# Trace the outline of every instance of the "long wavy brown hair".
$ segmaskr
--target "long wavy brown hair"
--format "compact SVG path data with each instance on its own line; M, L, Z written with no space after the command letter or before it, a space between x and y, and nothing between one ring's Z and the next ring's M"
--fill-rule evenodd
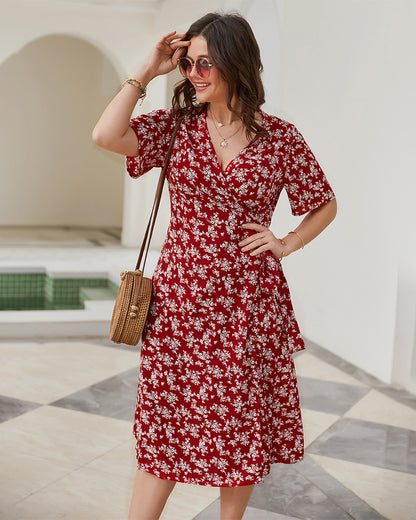
M242 16L235 14L208 13L193 23L187 32L185 39L189 40L196 36L203 36L206 40L210 59L228 85L227 108L242 120L246 130L246 135L250 140L260 135L266 135L265 131L255 119L256 114L264 102L264 89L261 78L262 66L259 47L249 24ZM189 79L185 79L175 86L172 104L175 113L189 112L198 114L204 111L209 103L197 103L195 89ZM240 102L240 111L236 111L231 105L234 95Z

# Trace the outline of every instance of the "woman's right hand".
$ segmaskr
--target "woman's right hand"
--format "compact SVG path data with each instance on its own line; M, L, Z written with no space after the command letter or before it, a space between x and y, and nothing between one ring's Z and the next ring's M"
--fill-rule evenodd
M123 155L134 156L139 153L139 145L137 137L133 129L129 126L130 118L140 96L142 92L135 86L127 83L111 101L102 114L93 131L93 140L100 147ZM182 40L186 35L174 31L161 37L153 48L148 57L133 77L140 81L146 86L156 76L165 74L175 69L179 59L184 53L190 42Z
M187 46L191 43L182 39L186 36L186 33L178 33L174 31L163 36L158 40L146 60L144 64L152 77L154 77L169 73L177 67L178 61L184 54Z

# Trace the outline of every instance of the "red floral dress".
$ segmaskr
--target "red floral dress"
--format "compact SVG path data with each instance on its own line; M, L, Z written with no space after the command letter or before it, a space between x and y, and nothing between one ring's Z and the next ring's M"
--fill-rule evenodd
M253 232L242 228L242 223L255 222L268 227L282 188L287 191L293 214L301 215L331 200L334 195L317 161L295 126L279 118L262 112L264 129L268 132L240 152L222 172L207 129L206 112L199 115L187 115L181 124L175 143L167 176L171 207L171 220L153 279L153 296L141 348L138 393L134 427L138 468L164 479L194 484L216 486L240 486L262 482L272 463L294 463L303 459L303 432L296 377L292 354L304 348L291 303L289 290L279 261L269 252L253 257L241 250L237 243ZM133 177L139 177L153 167L162 166L175 122L172 110L158 110L134 119L129 123L137 134L140 148L138 157L127 157L128 172Z

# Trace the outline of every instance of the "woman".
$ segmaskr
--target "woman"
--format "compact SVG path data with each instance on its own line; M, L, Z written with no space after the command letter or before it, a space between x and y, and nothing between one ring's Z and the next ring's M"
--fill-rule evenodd
M262 111L264 92L260 76L262 68L258 46L248 23L238 15L210 14L195 22L186 34L171 32L159 40L143 64L107 107L93 131L93 140L102 147L127 156L128 173L137 178L151 168L162 166L176 120L182 117L167 175L171 204L171 219L166 240L154 274L151 306L142 341L138 397L134 428L138 466L129 516L130 520L157 520L176 481L221 487L221 520L241 520L255 483L262 482L272 463L295 463L303 458L303 433L292 353L304 348L293 312L280 261L315 238L336 216L335 196L310 149L292 124ZM172 109L155 111L131 120L133 109L154 77L170 72L178 66L185 79L175 88ZM287 190L293 214L306 216L296 229L279 239L268 228L282 187Z

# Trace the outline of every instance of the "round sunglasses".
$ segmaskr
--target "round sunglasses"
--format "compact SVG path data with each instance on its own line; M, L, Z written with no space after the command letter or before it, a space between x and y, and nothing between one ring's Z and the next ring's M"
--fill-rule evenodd
M213 65L208 59L203 57L199 58L194 62L188 57L181 57L178 63L179 69L181 74L186 78L190 75L192 71L194 66L195 66L198 75L203 78L209 78L211 68Z

